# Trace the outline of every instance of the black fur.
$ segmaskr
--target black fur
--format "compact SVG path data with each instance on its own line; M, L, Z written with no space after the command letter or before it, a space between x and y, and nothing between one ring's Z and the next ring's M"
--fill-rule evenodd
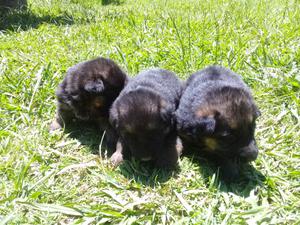
M258 152L254 139L255 121L260 114L255 104L252 96L250 90L242 80L241 77L230 70L219 66L211 66L203 70L197 72L190 77L187 81L185 90L183 94L177 112L176 110L177 128L179 135L183 140L184 146L193 149L197 149L195 151L211 157L217 161L223 169L223 173L229 178L237 176L238 172L237 166L232 166L239 162L248 162L256 159Z
M119 164L123 159L132 156L141 160L150 160L154 161L155 165L159 167L172 167L176 164L179 154L176 148L176 130L174 114L177 108L182 91L182 86L175 74L169 71L161 69L150 69L139 74L130 81L113 104L110 113L110 122L117 131L120 137L116 152L112 155L112 160L114 164Z
M50 130L58 129L75 121L81 121L89 123L97 123L102 130L110 128L108 120L109 116L109 110L113 102L117 97L123 88L127 81L127 76L112 60L100 57L90 61L82 62L70 68L67 72L67 74L63 81L58 87L56 91L57 101L57 112L56 117L50 126Z

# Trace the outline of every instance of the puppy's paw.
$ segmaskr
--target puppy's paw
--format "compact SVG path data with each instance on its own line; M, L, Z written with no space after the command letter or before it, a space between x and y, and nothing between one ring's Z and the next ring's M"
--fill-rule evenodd
M120 165L123 161L124 160L123 157L122 153L118 152L116 152L111 156L110 160L113 166L116 167Z
M179 158L182 154L183 148L183 144L180 138L178 137L177 136L176 143L176 151L178 155Z
M49 127L49 131L52 132L54 131L62 128L61 124L55 119L56 120L53 120Z

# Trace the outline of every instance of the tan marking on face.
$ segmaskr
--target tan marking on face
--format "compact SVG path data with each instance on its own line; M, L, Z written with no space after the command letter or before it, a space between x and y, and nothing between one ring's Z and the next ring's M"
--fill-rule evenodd
M228 126L232 129L237 129L238 127L238 123L236 119L232 118L231 118L227 120Z
M93 103L94 107L99 108L101 108L104 104L104 98L102 97L98 97L96 98L95 98Z
M203 117L212 116L214 115L214 110L210 109L212 108L206 107L198 107L200 108L196 110L195 113L196 117L199 118Z
M237 129L242 126L249 125L247 124L252 124L253 122L253 115L249 114L245 115L243 118L237 119L239 118L228 118L226 119L228 124L231 129Z
M215 140L217 139L211 138L205 138L204 141L205 145L207 146L209 150L214 151L217 149L218 145L217 141Z

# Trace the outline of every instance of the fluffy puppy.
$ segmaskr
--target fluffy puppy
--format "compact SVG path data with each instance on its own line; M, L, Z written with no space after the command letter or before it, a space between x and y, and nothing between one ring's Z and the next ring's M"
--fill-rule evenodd
M128 158L132 156L140 160L145 161L152 160L157 167L169 168L175 166L177 162L180 153L176 150L177 138L174 114L179 102L182 91L182 86L175 74L169 71L161 69L151 69L138 74L136 77L129 81L127 85L113 104L110 113L110 122L117 131L119 135L119 140L117 146L116 152L112 155L111 160L113 164L117 165L122 162L124 158Z
M258 149L256 145L254 135L256 118L261 114L255 104L252 96L250 90L242 80L241 77L230 70L219 66L211 66L193 74L187 81L185 90L183 94L177 112L176 110L177 128L179 135L182 139L184 144L187 148L196 149L196 152L204 153L204 155L209 156L216 160L221 167L221 171L226 179L232 179L237 177L239 173L239 162L249 162L255 160L258 154Z
M110 107L121 91L127 81L127 76L119 67L116 63L109 59L99 57L93 60L82 62L70 68L67 72L66 76L63 81L58 87L56 91L57 101L57 111L55 119L50 126L50 130L55 130L60 128L65 124L67 125L72 122L76 121L80 121L96 123L103 129L108 129L109 124L108 120Z

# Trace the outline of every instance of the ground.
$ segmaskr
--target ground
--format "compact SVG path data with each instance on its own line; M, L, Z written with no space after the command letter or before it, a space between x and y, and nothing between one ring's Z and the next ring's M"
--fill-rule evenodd
M298 0L290 1L273 0L261 1L216 0L210 1L188 0L184 1L150 0L135 1L83 0L30 0L26 12L13 12L0 16L0 210L0 224L196 224L300 224L300 23L300 5ZM113 58L131 77L146 68L159 67L174 71L181 79L186 79L190 74L211 64L219 64L230 68L241 75L250 87L262 114L258 121L256 136L260 152L258 159L245 169L239 180L228 184L219 179L218 170L204 159L181 157L177 170L172 172L157 170L135 161L127 162L118 168L111 167L101 141L102 137L96 130L82 129L72 133L64 132L48 133L48 127L55 114L55 88L63 78L67 69L76 63L99 56Z

